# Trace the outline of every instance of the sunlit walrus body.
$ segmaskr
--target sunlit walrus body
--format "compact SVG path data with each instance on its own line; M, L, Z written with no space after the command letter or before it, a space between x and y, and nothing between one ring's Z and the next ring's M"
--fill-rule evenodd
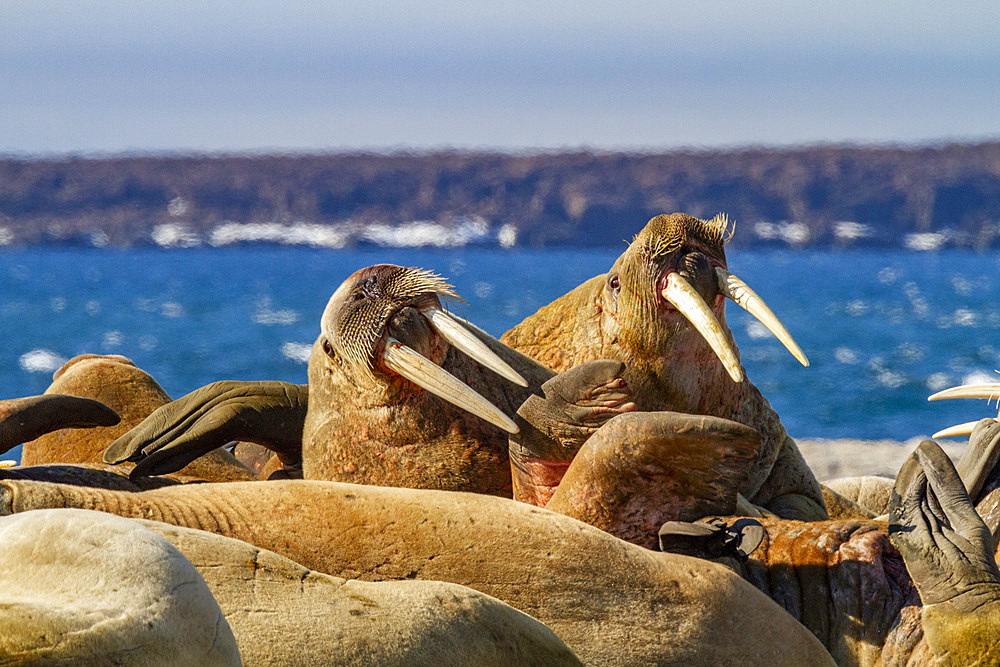
M119 355L88 355L71 358L54 374L53 382L42 396L0 401L0 454L18 444L24 443L20 468L3 472L7 477L56 481L135 490L173 483L192 481L245 481L257 478L227 451L213 448L202 457L177 470L177 474L160 480L127 480L132 463L110 466L102 461L103 454L108 445L137 425L158 408L170 402L170 398L153 378L127 358Z
M285 468L299 468L306 479L477 492L511 496L511 480L507 436L518 428L510 417L533 390L554 374L537 363L505 347L481 331L447 313L442 302L459 299L448 284L429 272L389 265L378 265L357 271L336 290L324 311L309 363L309 385L274 382L221 382L206 386L164 408L113 445L104 457L106 461L139 460L134 476L170 472L228 439L264 444L283 457Z
M297 480L272 482L185 485L136 494L31 482L0 480L0 515L47 507L74 507L100 510L128 517L147 518L223 534L278 553L310 569L340 577L373 581L418 579L454 582L493 596L545 623L588 665L632 665L647 664L708 665L743 664L818 665L833 664L816 638L764 595L720 565L692 558L650 551L615 538L579 521L518 502L485 495ZM760 641L760 631L780 637L780 641Z
M827 517L820 487L772 408L755 386L746 381L723 309L727 295L745 306L766 323L804 364L806 359L782 326L751 290L728 272L724 249L727 227L725 218L702 221L682 213L653 217L607 273L593 278L541 309L502 336L501 341L558 372L594 359L618 359L626 364L623 376L640 411L670 411L720 417L753 427L763 435L763 443L740 492L753 503L781 517L796 519L821 519Z

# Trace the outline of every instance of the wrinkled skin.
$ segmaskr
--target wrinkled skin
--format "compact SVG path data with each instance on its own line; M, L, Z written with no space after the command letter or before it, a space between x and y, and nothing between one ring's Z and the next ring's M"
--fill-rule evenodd
M0 402L0 452L23 442L22 467L0 471L0 476L25 479L45 479L67 483L139 490L174 483L197 481L243 481L257 478L227 451L216 449L223 441L206 450L207 456L176 468L177 474L158 481L129 481L127 477L133 464L108 465L102 460L105 449L117 438L136 426L159 407L170 402L170 398L154 379L121 355L81 355L69 360L54 374L52 383L44 395Z
M888 521L850 520L805 523L771 518L760 519L766 532L763 541L744 563L730 558L722 560L771 597L822 640L838 664L996 664L1000 627L1000 573L995 562L993 529L979 515L995 517L1000 477L997 461L1000 448L1000 422L984 419L976 428L968 449L956 467L933 441L924 441L902 468L894 484ZM974 506L967 489L977 490L978 504ZM730 526L738 521L727 516L719 520Z
M954 466L934 441L924 441L903 466L897 478L890 507L890 532L893 542L900 550L923 602L922 617L925 640L931 652L946 665L1000 664L1000 573L994 555L994 539L990 529L977 512Z
M618 539L580 521L522 503L483 495L299 480L268 482L185 485L134 494L37 482L0 480L0 515L47 507L96 509L128 517L152 519L232 537L275 552L313 570L340 577L372 581L414 579L445 581L464 585L497 598L548 625L587 665L655 664L700 665L741 664L817 665L834 664L818 640L770 599L727 569L703 560L647 550ZM757 641L762 627L781 640Z
M464 327L524 377L529 387L516 386L468 357L443 338L424 315L428 309L441 309L441 298L457 298L446 283L426 272L381 264L357 271L331 296L309 362L309 384L228 382L208 385L163 408L108 449L105 461L138 460L134 476L165 473L230 439L262 444L280 455L285 467L307 479L478 492L510 497L511 481L507 432L426 391L387 367L382 357L390 340L400 341L472 388L508 416L553 373L539 364L507 348L469 324Z
M725 321L724 302L714 271L715 267L726 268L722 222L698 220L683 214L653 217L607 274L595 277L546 306L503 335L500 341L559 372L594 359L617 359L627 365L622 376L632 392L632 399L640 411L667 411L716 416L750 426L765 436L740 493L764 510L784 518L808 520L826 519L827 515L819 485L770 405L749 381L734 382L708 344L689 322L658 295L670 272L683 275L709 305L731 346L736 349Z

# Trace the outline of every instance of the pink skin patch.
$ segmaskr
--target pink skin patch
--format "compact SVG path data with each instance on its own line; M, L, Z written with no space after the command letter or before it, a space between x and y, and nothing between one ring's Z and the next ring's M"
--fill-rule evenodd
M662 291L666 288L668 279L670 274L677 272L672 268L664 272L656 284L654 292L654 300L659 310L664 313L672 315L678 312L675 306L662 298ZM720 292L709 306L718 319L724 308L725 298ZM721 263L712 261L712 266L713 270L718 267L725 268Z
M534 459L520 459L516 464L512 459L511 463L514 498L518 501L545 508L572 462L554 461L546 461Z

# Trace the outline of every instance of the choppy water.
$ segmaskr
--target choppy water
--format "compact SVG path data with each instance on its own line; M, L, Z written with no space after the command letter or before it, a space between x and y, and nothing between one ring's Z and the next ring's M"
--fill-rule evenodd
M449 279L468 302L461 313L496 336L543 305L611 265L620 250L331 250L244 247L223 249L158 250L36 249L0 251L0 398L41 394L64 359L85 352L125 354L153 375L174 397L217 379L278 379L305 383L307 350L318 332L318 319L333 289L354 270L375 263L396 263L435 270ZM1000 255L952 251L936 252L730 251L730 268L753 286L783 320L813 363L803 369L763 328L731 303L727 314L750 378L772 402L792 436L904 439L996 413L985 401L925 402L930 392L962 382L1000 380L1000 303L996 300Z

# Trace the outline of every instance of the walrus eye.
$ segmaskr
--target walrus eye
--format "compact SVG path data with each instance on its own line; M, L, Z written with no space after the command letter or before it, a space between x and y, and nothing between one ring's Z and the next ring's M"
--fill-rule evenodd
M620 280L618 274L613 274L615 275L610 276L608 282L609 286L614 290L617 291L620 289Z
M322 348L325 354L330 358L334 358L334 351L328 339L323 338L322 343Z

